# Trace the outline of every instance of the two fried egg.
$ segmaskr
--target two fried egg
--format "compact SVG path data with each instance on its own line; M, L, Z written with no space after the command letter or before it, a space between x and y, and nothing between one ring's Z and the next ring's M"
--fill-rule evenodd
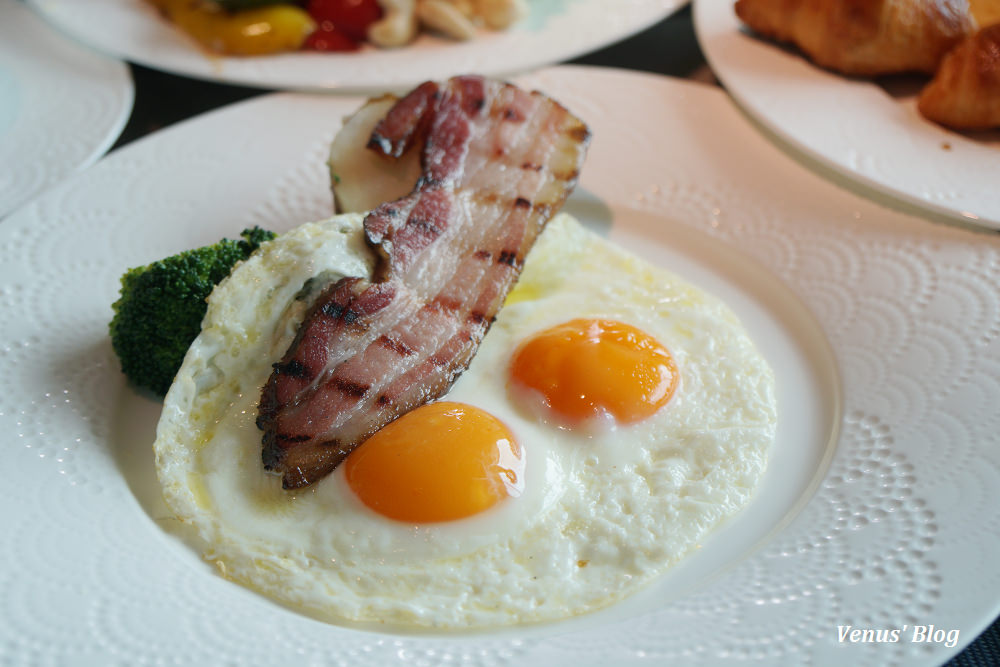
M179 518L195 527L205 544L205 555L234 580L314 616L326 619L444 628L490 627L561 619L604 607L643 587L690 551L714 526L746 505L763 473L777 424L773 373L731 311L719 300L602 240L565 215L555 217L534 246L520 278L469 367L443 398L405 415L358 448L332 475L299 492L282 491L280 477L263 471L255 409L272 364L289 346L306 306L294 298L308 279L326 270L342 275L366 275L373 264L363 240L362 215L347 214L296 228L263 247L212 292L201 335L194 341L166 399L155 446L157 470L167 503Z

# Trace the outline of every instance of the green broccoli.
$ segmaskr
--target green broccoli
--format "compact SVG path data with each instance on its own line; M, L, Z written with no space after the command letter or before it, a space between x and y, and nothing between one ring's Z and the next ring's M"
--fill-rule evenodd
M166 394L190 345L199 333L207 305L206 299L216 285L226 277L237 262L248 258L261 244L274 238L277 234L255 227L242 232L240 241L224 239L215 244L183 252L142 267L130 269L121 278L120 298L112 305L114 314L109 326L112 345L121 363L122 371L135 385L149 389L162 397Z

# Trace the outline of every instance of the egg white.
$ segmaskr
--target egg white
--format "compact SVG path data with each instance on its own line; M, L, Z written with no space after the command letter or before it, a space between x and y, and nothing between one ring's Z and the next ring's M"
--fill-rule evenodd
M264 472L260 463L261 435L254 423L261 386L292 339L304 307L293 298L307 279L325 269L348 275L367 275L372 261L362 239L361 215L349 214L296 228L267 244L213 291L203 326L166 398L154 448L165 500L179 518L195 527L205 543L205 554L235 580L324 620L373 621L422 627L483 627L559 619L603 607L641 588L692 549L710 529L747 504L764 469L777 420L772 372L730 310L717 299L599 239L566 215L557 216L535 245L520 280L470 365L446 397L481 407L506 423L526 453L525 492L475 517L447 523L419 525L387 520L362 505L347 487L341 469L303 492L282 491L279 477ZM613 317L645 330L672 351L682 382L671 402L652 417L635 425L586 433L563 428L524 411L507 386L507 365L516 346L532 333L576 317Z

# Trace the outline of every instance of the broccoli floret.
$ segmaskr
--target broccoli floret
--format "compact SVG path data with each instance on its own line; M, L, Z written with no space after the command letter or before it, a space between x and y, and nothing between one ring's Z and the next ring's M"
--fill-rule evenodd
M121 363L122 371L135 385L149 389L162 397L166 394L190 345L199 333L207 305L206 299L216 285L226 277L237 262L248 258L261 244L274 238L277 234L255 227L242 232L240 241L224 239L216 244L183 252L142 267L130 269L121 278L120 298L112 305L114 314L109 326L112 345Z

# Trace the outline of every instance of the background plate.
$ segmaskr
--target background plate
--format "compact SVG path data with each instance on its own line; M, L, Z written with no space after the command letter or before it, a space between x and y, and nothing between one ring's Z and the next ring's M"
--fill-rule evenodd
M1000 575L989 564L1000 558L1000 507L993 500L1000 477L1000 297L1000 238L889 212L806 171L747 125L722 92L712 87L614 70L556 67L524 81L553 95L589 122L595 138L579 189L568 206L593 227L720 295L740 314L778 374L780 426L774 462L755 502L663 580L620 606L566 623L470 635L398 634L325 625L305 618L224 580L187 547L159 497L149 451L160 406L124 384L106 334L120 275L126 268L260 224L281 230L328 213L331 205L323 162L338 119L358 101L334 96L270 95L185 122L125 147L16 213L0 229L0 382L0 427L12 472L1 488L0 559L22 565L0 571L0 660L6 664L214 663L220 655L237 664L307 663L364 665L445 663L493 665L717 663L757 659L773 664L937 665L974 638L999 611ZM898 643L839 643L838 627L899 629ZM913 641L914 625L960 633L954 645Z
M266 88L381 91L408 88L427 79L441 79L461 73L504 75L567 59L600 48L655 23L687 4L688 0L617 0L612 11L605 0L531 0L532 14L519 25L507 31L485 33L470 42L460 43L424 35L409 47L393 50L366 49L358 53L343 54L302 52L251 58L209 57L165 21L143 0L28 0L64 31L103 51L146 66L188 76Z
M110 147L123 129L132 106L134 90L127 66L78 45L48 26L19 2L3 2L0 6L0 166L0 218L59 180L94 161Z
M897 199L963 222L1000 229L1000 189L996 185L996 174L1000 173L1000 131L962 134L945 129L924 119L915 108L921 80L889 79L884 86L869 80L847 78L817 67L795 51L755 37L744 30L733 9L733 0L697 0L693 7L697 38L714 73L738 103L770 132L813 159L856 182Z

